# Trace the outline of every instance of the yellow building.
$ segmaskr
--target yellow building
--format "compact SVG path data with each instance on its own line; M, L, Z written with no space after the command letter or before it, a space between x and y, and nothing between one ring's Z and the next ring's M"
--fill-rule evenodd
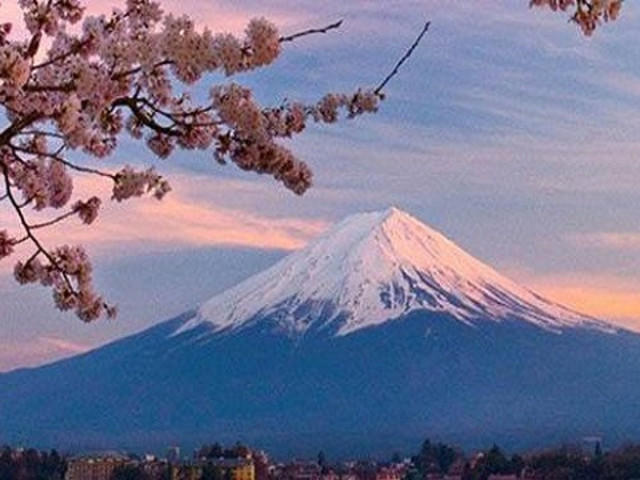
M223 478L227 478L226 472L230 472L232 480L255 480L255 468L253 460L250 458L239 458L237 459L221 459L213 461L213 465L220 468L223 474Z

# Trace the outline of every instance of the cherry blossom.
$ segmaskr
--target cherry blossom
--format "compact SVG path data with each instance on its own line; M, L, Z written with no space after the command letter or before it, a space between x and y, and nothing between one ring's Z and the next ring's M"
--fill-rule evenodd
M252 19L241 36L197 28L192 18L166 13L156 0L125 0L122 9L114 9L110 15L87 16L81 0L18 0L29 35L25 38L13 38L11 24L0 24L0 104L6 117L0 130L0 204L10 205L15 213L16 227L0 231L0 258L6 259L20 251L28 256L15 264L14 275L19 283L38 283L51 288L57 308L72 311L85 322L116 313L92 288L92 265L83 247L68 245L48 247L40 239L37 232L75 216L85 225L95 224L103 200L95 196L85 199L74 198L75 175L96 175L112 183L111 200L118 202L145 195L161 199L171 190L170 184L152 167L137 168L131 165L105 168L99 160L113 155L125 134L144 143L154 157L169 158L176 149L207 150L221 164L231 163L244 170L269 175L296 194L303 194L312 184L312 170L278 141L303 132L310 121L327 123L376 111L383 96L382 89L409 55L403 57L389 77L375 89L361 89L352 94L328 93L315 103L288 102L274 108L258 104L250 90L231 76L269 66L277 59L285 43L310 34L324 33L340 26L341 22L282 37L274 24L263 18ZM211 79L209 101L202 104L192 100L190 86ZM427 24L407 54L411 53L428 28ZM39 221L33 220L33 211L37 211Z
M566 11L571 10L574 12L571 18L582 30L585 35L590 36L602 21L606 22L616 20L622 7L623 0L530 0L530 6L543 6L551 8L554 11Z

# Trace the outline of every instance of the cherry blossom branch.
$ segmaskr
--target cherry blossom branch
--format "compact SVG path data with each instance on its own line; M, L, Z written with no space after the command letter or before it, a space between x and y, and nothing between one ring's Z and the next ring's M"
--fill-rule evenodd
M29 224L22 210L23 209L17 201L12 192L8 174L6 167L2 164L3 175L8 198L16 213L27 238L32 242L37 249L37 252L31 257L33 258L39 254L41 254L46 257L49 262L55 267L57 264L33 233ZM69 287L71 287L70 279L63 275L68 284Z
M359 89L353 93L328 93L315 103L288 102L275 109L258 105L248 87L219 81L211 87L209 101L192 103L187 87L212 73L230 76L268 66L278 58L283 44L307 35L327 33L342 26L342 20L282 37L267 19L250 20L243 37L197 29L193 19L165 14L153 0L127 0L129 11L114 14L111 19L87 16L78 34L67 26L83 19L84 11L78 0L20 2L30 39L26 42L9 40L9 30L0 26L0 104L9 120L0 134L0 164L6 191L0 191L0 201L11 202L25 235L17 239L0 229L0 259L9 256L17 244L32 241L37 251L25 262L17 263L14 276L20 283L39 282L52 288L57 308L72 310L85 322L113 312L93 291L91 284L91 266L82 248L63 246L47 251L36 234L76 215L86 224L91 224L98 214L101 200L96 197L72 203L73 173L98 175L113 182L111 199L118 202L148 194L160 200L171 189L167 181L152 168L138 170L126 165L114 173L70 161L66 154L73 150L98 159L112 154L124 132L143 142L156 157L167 158L175 148L209 150L220 163L232 162L240 169L270 176L296 194L303 194L312 184L312 170L278 141L302 133L310 122L330 123L377 111L385 87L416 49L429 24L376 90ZM66 210L38 223L28 223L27 208L46 212ZM40 64L34 61L46 44L49 48ZM51 41L40 41L45 34Z
M141 108L138 104L139 100L129 97L121 98L113 102L113 106L127 106L129 109L141 123L153 130L169 136L180 136L180 132L168 126L164 126L158 123Z
M83 41L79 41L69 50L38 64L32 66L30 70L35 71L53 65L70 57L76 54L82 50L82 48L88 44L88 40Z
M18 217L25 234L22 239L7 239L6 231L0 231L0 253L4 256L11 253L13 246L28 240L35 246L36 250L25 263L17 262L15 269L15 276L19 283L28 283L39 282L53 287L54 298L58 307L63 310L75 309L77 316L86 322L96 319L104 312L109 318L113 318L116 313L115 307L108 305L91 290L91 266L82 248L64 246L49 252L35 235L33 230L50 226L76 214L84 215L86 206L97 199L90 199L88 203L78 202L72 210L49 221L38 224L30 224L23 212L22 208L13 194L9 178L9 173L6 166L1 164L7 196L13 207ZM37 259L41 254L49 264L43 266ZM72 282L74 277L77 287Z
M14 136L28 136L39 135L51 137L59 139L64 139L64 135L54 132L47 131L43 130L23 130L19 132Z
M101 170L82 166L74 163L61 157L60 154L63 150L67 148L66 145L62 145L56 153L46 152L34 152L28 149L13 145L10 145L13 150L36 155L43 157L49 158L79 172L91 174L111 179L115 181L116 177L115 175ZM19 161L20 157L16 156Z

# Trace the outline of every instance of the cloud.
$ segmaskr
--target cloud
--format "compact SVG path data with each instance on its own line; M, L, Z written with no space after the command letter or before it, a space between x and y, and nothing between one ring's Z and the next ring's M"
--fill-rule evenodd
M640 284L637 280L617 276L612 274L576 273L541 274L520 271L512 273L512 277L518 279L529 288L550 299L582 313L640 332Z
M88 351L92 347L88 345L77 343L51 336L40 336L32 340L28 340L4 342L0 342L0 372L8 371L20 367L30 367L40 365Z
M82 199L97 194L104 200L100 216L94 225L86 226L74 218L42 231L38 237L51 247L67 243L87 245L97 255L135 254L139 250L145 251L201 247L224 246L289 250L298 249L327 228L329 223L321 219L296 217L274 214L257 213L256 203L249 203L246 208L220 206L207 196L207 188L233 199L243 195L255 196L254 202L265 202L264 188L249 181L239 181L193 175L176 175L170 177L174 190L161 201L146 197L134 199L120 203L109 201L109 183L92 177L76 177L75 194ZM6 206L0 208L0 224L18 226L11 210ZM7 273L20 253L28 254L25 248L0 263L0 272ZM28 213L41 222L45 218L33 212ZM279 188L271 185L272 190Z
M270 218L240 210L232 210L214 207L209 204L195 202L175 195L160 203L144 202L135 207L137 217L141 219L131 237L148 242L154 242L160 244L186 244L200 246L242 246L255 248L293 250L301 247L309 240L325 229L327 224L322 221L293 218Z
M268 249L294 250L302 246L327 227L327 222L318 219L256 213L256 204L251 204L246 207L227 207L212 200L207 193L208 189L232 198L247 195L258 190L256 201L265 202L264 189L250 181L239 181L195 175L177 175L169 175L174 190L161 201L149 198L134 199L124 204L107 203L103 222L94 229L79 226L76 232L93 230L86 242L110 245L116 243L142 246L146 249L156 247L174 247L235 246Z
M616 250L625 250L640 251L640 232L600 232L598 233L572 234L569 238L571 242L581 247L592 248L602 248Z
M242 34L247 24L252 18L264 16L277 25L284 32L292 31L304 24L310 24L313 20L310 9L293 5L277 5L272 2L261 2L257 3L243 2L196 0L185 1L179 0L163 0L161 4L165 14L186 15L191 17L199 28L208 28L214 31ZM0 13L4 21L10 21L13 25L12 33L22 38L28 35L17 0L3 0L0 5ZM84 1L87 16L110 15L113 9L124 9L126 0L110 0L106 1ZM77 30L78 26L72 26L71 31Z

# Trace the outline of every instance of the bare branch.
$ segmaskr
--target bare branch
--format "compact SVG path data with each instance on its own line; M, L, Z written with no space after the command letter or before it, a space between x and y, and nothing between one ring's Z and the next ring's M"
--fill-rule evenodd
M287 36L283 36L279 38L280 43L289 42L301 37L320 33L325 34L331 30L338 29L342 25L343 21L342 19L340 20L321 28L316 28L310 29Z
M373 92L377 95L381 95L383 89L394 76L398 73L401 66L406 62L416 49L427 32L430 26L431 21L427 21L419 34L413 43L410 47L400 59L396 64L392 70L382 82L375 88Z

